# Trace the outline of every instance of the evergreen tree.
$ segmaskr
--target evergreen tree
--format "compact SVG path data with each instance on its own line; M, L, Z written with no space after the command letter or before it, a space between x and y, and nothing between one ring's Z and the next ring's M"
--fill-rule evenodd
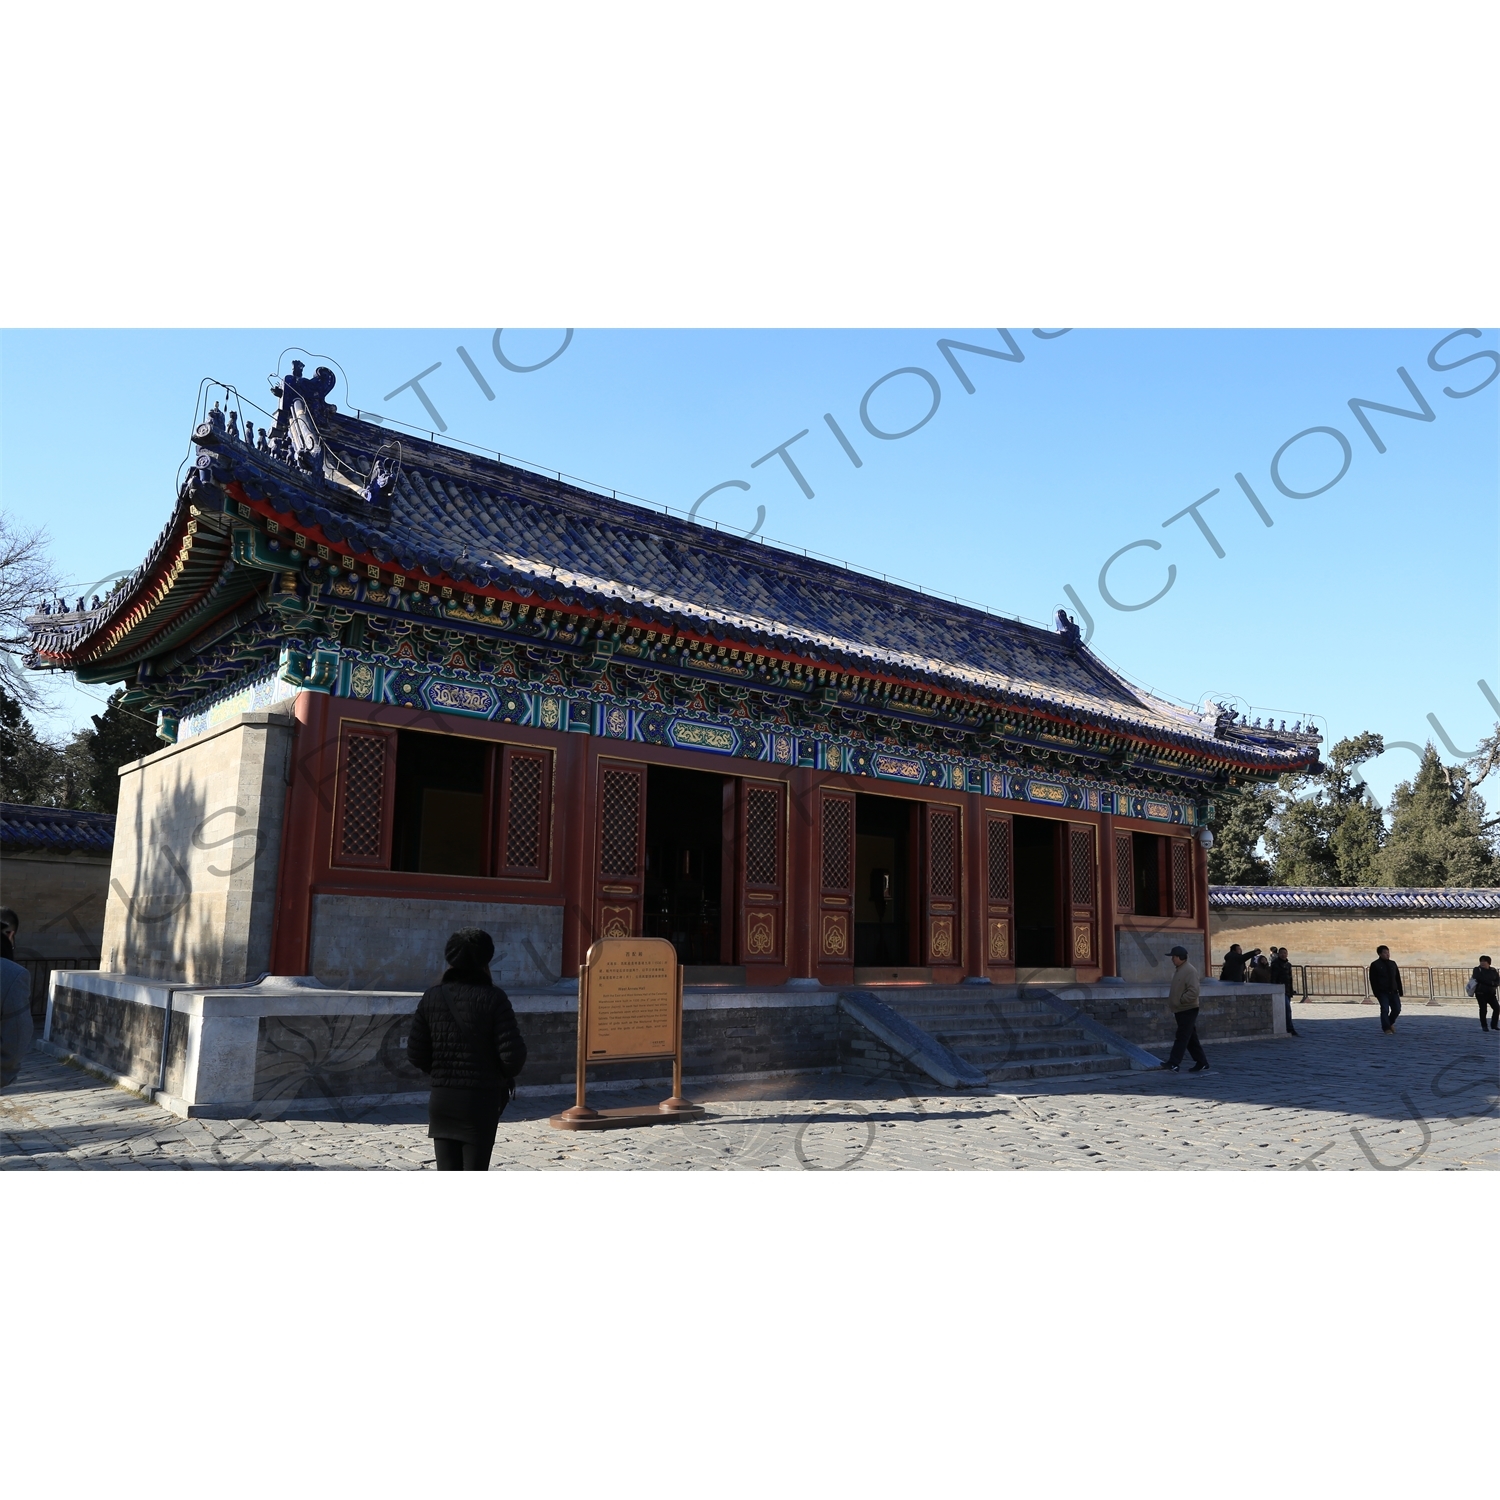
M61 753L56 745L38 735L26 716L20 703L0 686L0 800L34 806L67 806Z
M1257 851L1275 807L1275 788L1257 784L1227 789L1214 797L1208 824L1215 841L1208 855L1209 881L1213 884L1266 885L1271 881L1271 866Z
M123 689L117 689L111 696L102 715L92 715L93 731L80 731L64 755L73 758L78 768L79 801L73 805L111 812L117 811L119 792L118 767L162 749L162 743L156 736L154 724L139 714L122 706Z
M1500 862L1496 856L1494 836L1485 825L1484 805L1464 767L1445 767L1429 742L1415 778L1396 787L1390 805L1391 827L1378 861L1381 885L1409 887L1482 887L1500 884Z
M1357 771L1358 766L1384 752L1382 736L1368 731L1334 744L1326 762L1314 773L1282 777L1267 840L1275 861L1275 884L1293 886L1357 886L1377 883L1377 861L1385 831L1380 809Z
M113 693L102 714L92 716L93 729L78 731L64 747L40 736L27 719L21 705L0 686L0 800L22 804L114 812L119 804L118 767L162 748L150 721L121 705L122 689Z

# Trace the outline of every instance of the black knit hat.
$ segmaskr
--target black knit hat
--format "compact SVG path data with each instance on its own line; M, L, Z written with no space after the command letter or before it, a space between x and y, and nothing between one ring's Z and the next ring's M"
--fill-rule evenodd
M489 934L480 929L471 928L461 930L451 935L445 946L444 954L446 962L451 969L474 971L486 969L494 954L494 943Z

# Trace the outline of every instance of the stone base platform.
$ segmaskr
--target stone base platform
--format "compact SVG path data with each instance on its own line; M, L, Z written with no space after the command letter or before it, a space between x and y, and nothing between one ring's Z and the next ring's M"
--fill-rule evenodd
M186 1117L264 1116L307 1108L425 1102L428 1079L406 1060L406 1039L419 996L415 991L336 990L308 978L271 978L252 986L193 986L104 972L59 970L52 976L42 1045ZM853 1003L856 994L801 981L780 988L688 987L684 995L684 1086L806 1072L865 1071L871 1055L868 1012ZM573 1089L576 1054L576 982L544 990L511 990L510 997L530 1052L519 1093L536 1096ZM1171 1040L1173 1026L1164 984L1074 985L1047 993L1137 1048ZM1208 1041L1279 1034L1285 1029L1279 997L1271 986L1205 984L1200 1034ZM921 1026L916 1002L984 1003L1003 1012L1012 1002L1033 1000L1043 986L865 986L858 993L888 1003ZM589 1069L590 1092L670 1079L669 1062ZM897 1048L890 1065L929 1078L943 1046L934 1040L930 1054L919 1042Z

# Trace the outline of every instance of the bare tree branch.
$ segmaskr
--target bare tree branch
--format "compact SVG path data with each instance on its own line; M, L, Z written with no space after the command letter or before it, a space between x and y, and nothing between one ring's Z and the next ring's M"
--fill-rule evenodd
M1500 766L1500 722L1489 736L1481 742L1474 755L1466 763L1465 769L1472 787L1476 787Z
M36 611L41 599L56 592L59 581L48 552L49 538L43 529L27 530L0 511L0 684L12 698L30 708L39 707L43 700L35 678L21 667L19 653L29 648L30 638L24 619Z

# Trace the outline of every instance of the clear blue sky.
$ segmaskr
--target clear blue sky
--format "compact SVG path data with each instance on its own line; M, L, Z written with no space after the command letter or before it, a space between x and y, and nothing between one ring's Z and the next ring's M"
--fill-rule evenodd
M1427 741L1434 713L1459 750L1470 750L1496 719L1476 682L1500 695L1495 584L1500 548L1499 380L1461 400L1500 363L1485 357L1440 374L1427 363L1445 328L1428 331L1072 331L1050 341L1013 329L1022 362L954 351L976 390L970 394L937 345L940 338L1006 350L995 330L795 331L577 331L562 355L532 374L507 371L494 356L491 330L29 331L0 334L0 486L7 511L50 530L56 562L76 588L137 564L169 513L201 377L216 376L267 405L267 377L289 345L337 362L345 373L333 401L430 427L415 393L386 394L439 361L423 384L451 435L684 509L716 483L742 481L705 502L701 515L748 529L764 504L764 534L1035 620L1048 621L1071 585L1095 622L1093 645L1133 679L1185 702L1225 694L1279 718L1316 715L1334 738L1370 728L1393 740ZM1271 459L1290 437L1320 425L1345 434L1353 455L1344 478L1316 498L1288 498L1272 480ZM906 438L878 439L861 422L861 400L879 378L904 367L927 371L941 395L931 419ZM927 379L906 373L869 396L870 423L892 433L916 424L934 403ZM1343 458L1336 438L1314 433L1289 450L1279 471L1286 488L1309 492L1334 476ZM1379 454L1348 405L1350 397L1415 409L1401 366L1436 414L1431 423L1368 413L1387 450ZM500 345L512 364L536 364L561 346L562 331L513 330ZM1119 612L1100 598L1099 569L1118 548L1149 538L1112 566L1106 584L1122 604L1148 599L1176 566L1174 586L1150 608ZM60 686L49 727L65 731L96 708L80 689ZM1382 799L1416 762L1395 749L1367 773ZM1500 346L1495 330L1448 342L1441 363ZM1191 518L1161 523L1216 488L1200 512L1226 555L1220 559ZM814 496L808 498L780 458L752 463L807 428L790 452ZM863 462L855 469L823 419L830 412ZM1236 482L1241 472L1276 524L1268 530ZM495 395L488 400L456 351L462 344Z

